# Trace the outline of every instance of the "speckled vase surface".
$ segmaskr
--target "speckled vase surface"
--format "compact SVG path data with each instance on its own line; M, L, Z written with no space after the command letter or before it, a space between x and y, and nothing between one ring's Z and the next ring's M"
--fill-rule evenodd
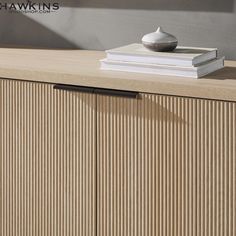
M178 41L176 37L175 36L163 31L161 27L159 27L156 32L154 32L144 35L142 39L142 42L145 47L153 51L161 52L165 52L172 51L175 49L178 44Z

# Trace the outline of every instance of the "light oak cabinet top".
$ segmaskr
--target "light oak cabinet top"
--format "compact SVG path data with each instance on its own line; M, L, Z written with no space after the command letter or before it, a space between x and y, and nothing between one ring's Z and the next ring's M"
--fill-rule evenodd
M69 84L113 89L128 90L141 92L172 95L192 97L213 99L231 101L236 101L236 62L227 60L225 68L197 80L196 79L166 76L131 73L123 72L101 71L99 68L100 65L99 60L105 57L105 53L100 51L74 50L56 50L34 49L19 49L0 48L0 77L5 78L36 81L54 83Z

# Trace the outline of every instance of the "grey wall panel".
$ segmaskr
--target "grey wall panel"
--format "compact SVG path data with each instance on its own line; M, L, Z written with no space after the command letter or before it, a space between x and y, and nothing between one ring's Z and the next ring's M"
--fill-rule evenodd
M225 55L227 59L236 59L236 15L234 3L225 1L224 3L230 5L229 9L222 7L222 11L218 5L217 9L206 7L201 7L201 11L196 6L196 10L192 9L192 4L188 11L187 4L182 3L182 8L175 10L171 10L167 7L155 7L151 10L143 10L131 9L132 6L127 5L127 9L119 9L119 6L114 5L114 9L110 8L105 9L105 4L98 7L92 0L87 3L95 8L83 8L68 3L57 12L49 14L25 14L27 15L5 13L0 15L0 44L23 44L37 46L92 49L102 50L134 42L139 42L143 34L153 31L157 26L161 25L168 31L177 36L181 45L208 47L218 47L221 55ZM6 22L11 23L6 25Z

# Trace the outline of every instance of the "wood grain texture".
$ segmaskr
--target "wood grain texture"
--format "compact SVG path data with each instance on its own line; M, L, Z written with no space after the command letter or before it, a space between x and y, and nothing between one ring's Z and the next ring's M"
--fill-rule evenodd
M93 95L54 90L52 85L8 80L0 80L0 209L0 236L58 236L73 235L94 236L96 229L95 173L96 165L95 153L96 149L95 128L95 96Z
M178 77L133 73L109 71L101 71L99 59L105 58L105 53L97 51L75 50L54 50L32 49L20 49L0 48L0 77L23 80L70 84L78 85L116 89L137 91L141 92L183 96L223 100L236 101L236 61L227 61L225 68L199 79L186 78Z
M140 100L99 96L98 101L98 217L98 236L105 236L141 236L145 235L152 236L197 236L201 235L216 236L229 236L236 235L236 104L225 102L157 95L143 94Z

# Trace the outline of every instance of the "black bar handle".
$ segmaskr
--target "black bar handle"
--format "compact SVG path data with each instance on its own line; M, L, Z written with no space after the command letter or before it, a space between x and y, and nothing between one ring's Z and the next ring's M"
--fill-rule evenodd
M56 89L61 90L72 91L79 92L90 93L94 93L94 89L90 87L79 86L69 85L59 84L55 84L53 88Z
M123 97L130 98L137 98L139 94L138 92L129 91L119 90L109 89L95 88L94 91L97 94L111 96Z
M70 91L74 91L87 93L91 93L103 95L112 96L122 97L133 98L138 98L139 93L138 92L121 90L110 89L98 88L93 87L77 86L72 85L56 84L55 86L54 84L54 89L65 90Z

